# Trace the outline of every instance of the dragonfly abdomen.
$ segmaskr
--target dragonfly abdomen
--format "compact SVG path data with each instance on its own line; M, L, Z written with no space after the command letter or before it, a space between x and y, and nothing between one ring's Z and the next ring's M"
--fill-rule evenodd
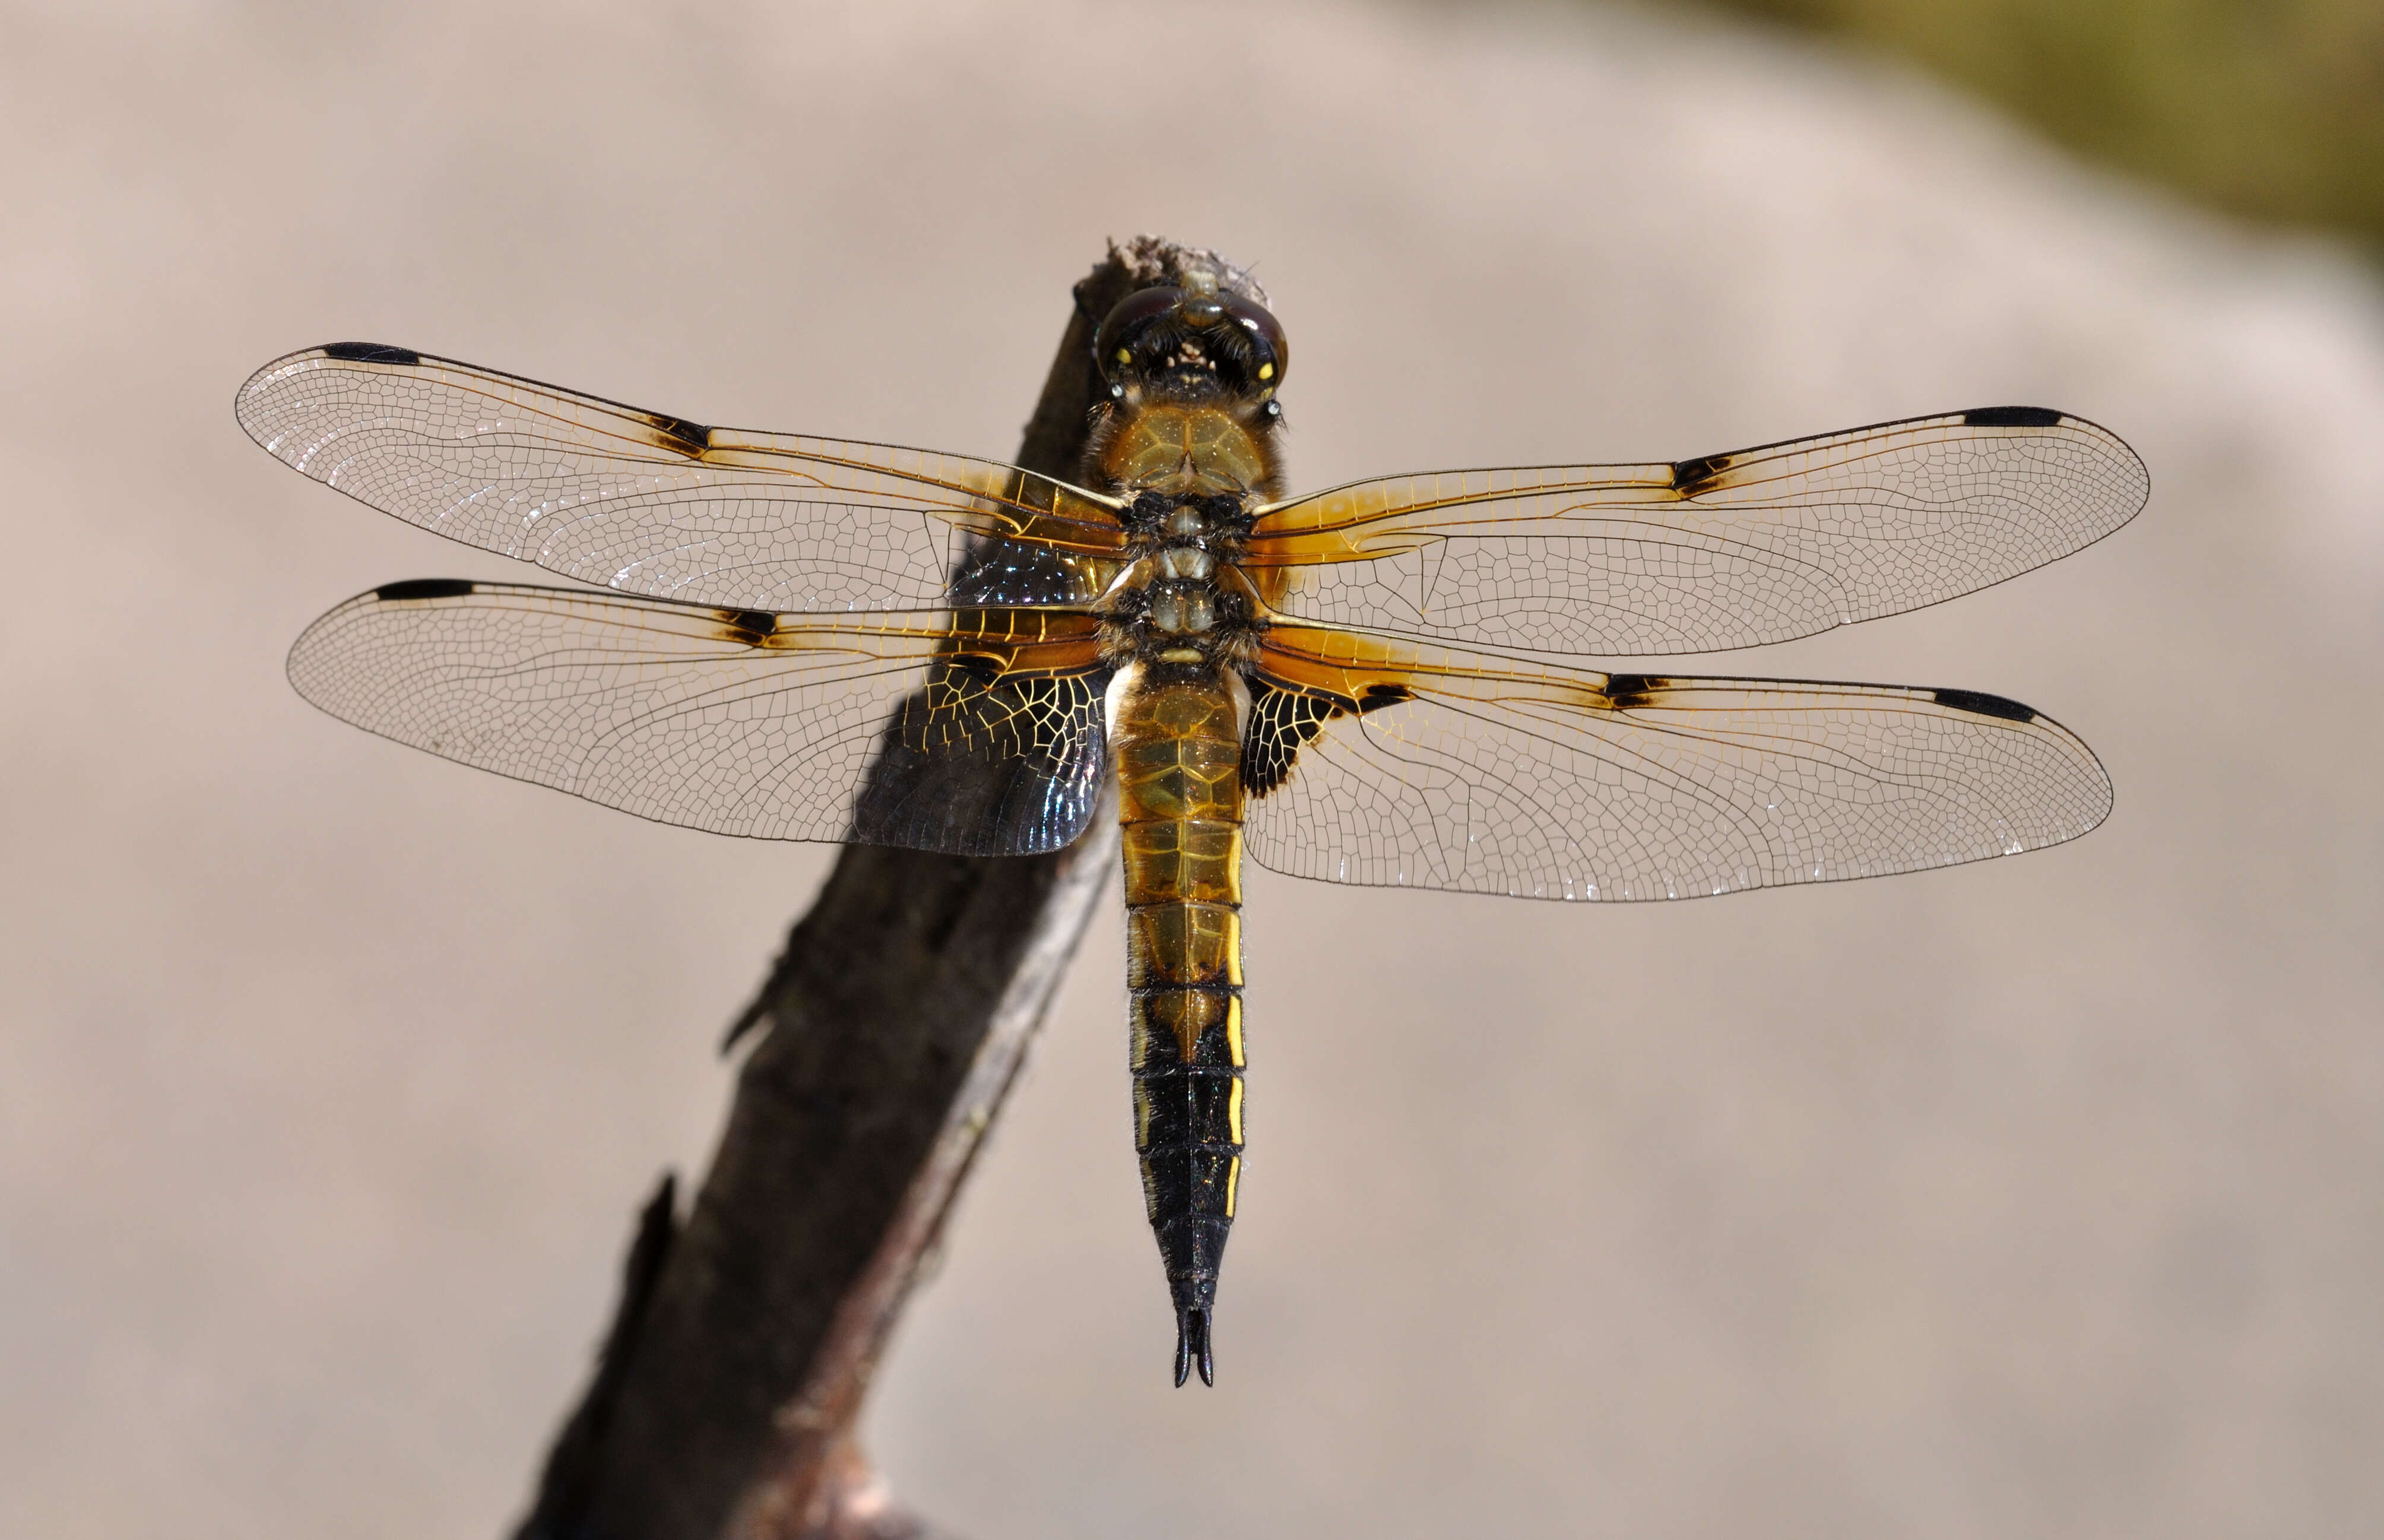
M1110 698L1110 732L1118 777L1127 919L1130 1053L1134 1076L1136 1136L1148 1214L1156 1233L1178 1319L1177 1384L1197 1366L1205 1383L1214 1377L1210 1332L1219 1265L1235 1209L1243 1140L1242 974L1239 938L1241 813L1238 679L1212 664L1136 665L1121 670Z

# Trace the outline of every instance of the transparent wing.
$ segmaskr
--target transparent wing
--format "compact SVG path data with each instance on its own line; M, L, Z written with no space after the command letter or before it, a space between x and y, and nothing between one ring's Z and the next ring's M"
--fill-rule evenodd
M2149 477L2131 449L2099 426L2046 408L2004 407L1906 421L1671 464L1472 471L1399 477L1353 484L1261 510L1247 561L1280 612L1312 621L1479 645L1613 657L1722 650L1774 642L1926 605L1993 584L2081 549L2127 523L2148 499Z
M2108 813L2112 789L2091 750L2057 724L2016 702L1968 691L1796 681L1648 677L1558 669L1319 628L1282 626L1268 634L1260 660L1244 760L1248 850L1262 864L1287 874L1345 882L1574 900L1663 899L1904 872L2040 848L2084 834Z
M303 697L343 721L456 761L551 787L654 820L716 832L771 838L861 841L975 855L1030 853L1062 848L1084 829L1105 781L1102 689L1092 617L1042 609L925 612L818 621L558 589L431 580L390 585L345 602L313 623L292 649L289 676Z
M446 359L374 344L344 343L296 353L264 366L238 392L236 416L253 439L292 467L414 525L596 586L685 602L810 614L928 607L946 600L953 575L965 562L980 580L965 602L1085 603L1099 593L1124 540L1109 500L1019 468L956 455L865 443L711 428ZM973 550L996 537L1008 558L988 564Z

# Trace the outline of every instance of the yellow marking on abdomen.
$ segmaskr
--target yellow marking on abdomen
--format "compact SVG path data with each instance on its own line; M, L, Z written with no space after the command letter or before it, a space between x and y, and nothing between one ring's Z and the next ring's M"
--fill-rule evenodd
M1108 699L1110 737L1118 778L1127 922L1130 1034L1137 1139L1147 1205L1181 1310L1213 1291L1214 1263L1236 1202L1244 1129L1239 867L1242 851L1239 710L1234 681L1220 672L1162 664L1149 670L1132 664L1119 672Z

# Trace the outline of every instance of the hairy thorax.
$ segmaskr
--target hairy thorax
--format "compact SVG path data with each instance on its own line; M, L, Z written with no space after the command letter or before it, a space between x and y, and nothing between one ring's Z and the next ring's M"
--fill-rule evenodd
M1111 664L1244 668L1255 660L1263 606L1240 567L1255 507L1272 495L1275 474L1272 418L1217 403L1183 404L1128 401L1111 405L1088 458L1109 486L1129 500L1124 515L1128 561L1099 603L1104 648Z

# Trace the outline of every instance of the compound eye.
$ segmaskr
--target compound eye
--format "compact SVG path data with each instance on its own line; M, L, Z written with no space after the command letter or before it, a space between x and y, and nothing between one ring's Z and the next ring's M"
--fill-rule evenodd
M1096 356L1105 377L1112 379L1132 363L1139 342L1153 324L1173 314L1184 300L1184 291L1172 285L1143 289L1124 298L1110 313L1098 330L1095 344Z
M1232 323L1244 329L1252 342L1250 370L1254 383L1267 390L1278 386L1287 367L1287 343L1281 326L1267 309L1236 294L1223 293L1218 297Z

